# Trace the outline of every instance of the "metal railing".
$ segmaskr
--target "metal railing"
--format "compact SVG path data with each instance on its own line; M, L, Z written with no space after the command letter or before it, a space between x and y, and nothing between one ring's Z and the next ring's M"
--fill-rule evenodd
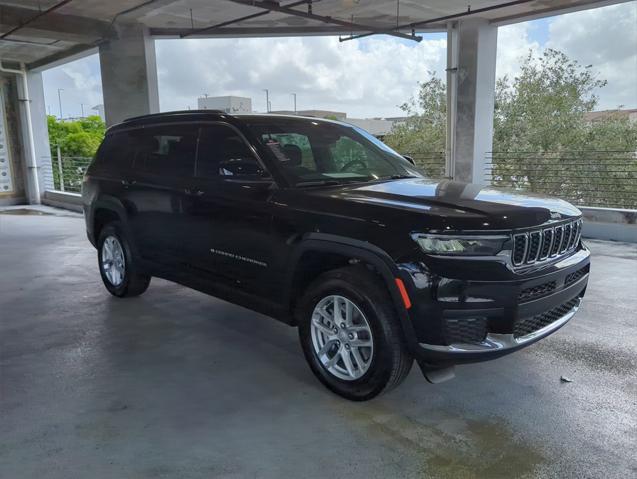
M599 207L637 209L637 153L629 151L561 151L559 152L492 152L487 155L485 167L485 181L496 187L506 187L563 198L577 205Z
M432 178L443 178L445 175L445 151L441 151L437 152L418 152L406 153L404 154L414 159L416 165L424 171L426 175Z
M573 151L567 152L494 152L487 154L485 168L485 182L496 187L503 187L549 195L565 199L577 205L616 208L637 209L637 153L626 151ZM91 161L91 157L73 157L59 156L51 159L51 168L44 171L46 184L52 185L55 190L80 193L83 175ZM443 178L445 174L445 152L420 152L408 153L430 178Z
M43 169L44 181L46 185L51 185L54 190L67 192L78 193L81 191L81 187L84 174L92 159L91 157L69 156L60 156L50 158L50 167Z

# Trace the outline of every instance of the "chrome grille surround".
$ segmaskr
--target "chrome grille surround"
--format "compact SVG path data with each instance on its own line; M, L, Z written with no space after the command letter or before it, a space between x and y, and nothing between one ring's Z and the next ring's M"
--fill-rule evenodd
M513 249L511 253L511 259L513 266L520 267L557 259L573 251L579 243L581 238L582 224L582 219L577 219L551 226L513 234Z

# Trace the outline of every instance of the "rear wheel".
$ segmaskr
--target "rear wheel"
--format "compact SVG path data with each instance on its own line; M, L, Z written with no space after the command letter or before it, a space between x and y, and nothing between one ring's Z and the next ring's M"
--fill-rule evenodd
M401 329L389 295L383 283L372 273L361 267L357 266L338 269L321 275L307 290L300 302L299 315L299 335L306 359L317 378L332 391L350 400L368 400L383 392L390 390L402 382L409 372L413 361L406 348Z
M98 263L101 276L106 289L112 294L119 297L130 297L142 294L148 287L151 277L141 272L131 253L130 247L119 222L111 222L101 230L98 241Z

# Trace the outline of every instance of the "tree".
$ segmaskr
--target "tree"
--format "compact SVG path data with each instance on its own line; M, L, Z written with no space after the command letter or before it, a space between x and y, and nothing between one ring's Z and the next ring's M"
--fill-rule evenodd
M47 118L51 156L55 164L57 160L57 148L60 148L62 159L62 167L64 178L65 188L78 189L88 162L95 154L104 136L106 127L104 123L99 116L91 116L74 121L61 121L50 114ZM60 187L59 168L53 167L54 182L56 187Z
M54 159L57 155L57 147L60 146L62 157L93 157L105 134L106 126L99 116L91 116L74 121L60 121L56 117L49 115L47 119L49 137L49 141L51 148L51 154Z
M444 158L446 131L446 116L447 112L446 85L441 79L437 78L434 72L428 72L431 77L428 81L419 84L418 97L411 99L399 107L406 113L407 117L405 121L397 124L384 139L387 144L399 152L412 156L418 165L431 175L441 175L444 168Z
M530 52L524 60L519 75L511 80L507 76L496 81L493 149L491 177L494 184L526 189L568 198L581 204L632 207L637 207L636 175L637 171L637 124L630 123L626 117L619 114L606 116L597 121L587 121L585 114L597 108L598 98L594 92L606 85L606 81L598 78L590 65L584 67L557 50L547 49L539 57ZM410 117L404 124L397 127L386 139L389 144L403 152L410 152L414 155L444 150L444 141L446 130L446 91L443 82L433 76L431 80L422 84L417 98L401 107Z
M494 121L494 151L520 150L525 151L557 151L576 147L581 148L584 131L587 127L584 118L584 114L595 109L599 98L593 93L606 85L606 81L598 79L592 71L592 66L581 67L578 62L569 59L564 53L548 48L538 59L530 52L525 59L521 67L520 74L511 81L506 76L498 80L496 88L496 99Z

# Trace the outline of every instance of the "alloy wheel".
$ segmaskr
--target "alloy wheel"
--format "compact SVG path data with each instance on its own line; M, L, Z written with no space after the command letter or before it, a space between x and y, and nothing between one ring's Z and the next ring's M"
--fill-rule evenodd
M330 295L320 300L316 305L313 311L311 321L311 336L314 352L325 369L337 378L348 381L352 381L360 378L366 373L372 362L374 350L371 328L364 314L351 300L339 295Z
M114 235L110 235L105 238L102 246L101 259L102 268L106 277L111 284L116 287L123 283L125 275L125 258L122 246L119 240Z

